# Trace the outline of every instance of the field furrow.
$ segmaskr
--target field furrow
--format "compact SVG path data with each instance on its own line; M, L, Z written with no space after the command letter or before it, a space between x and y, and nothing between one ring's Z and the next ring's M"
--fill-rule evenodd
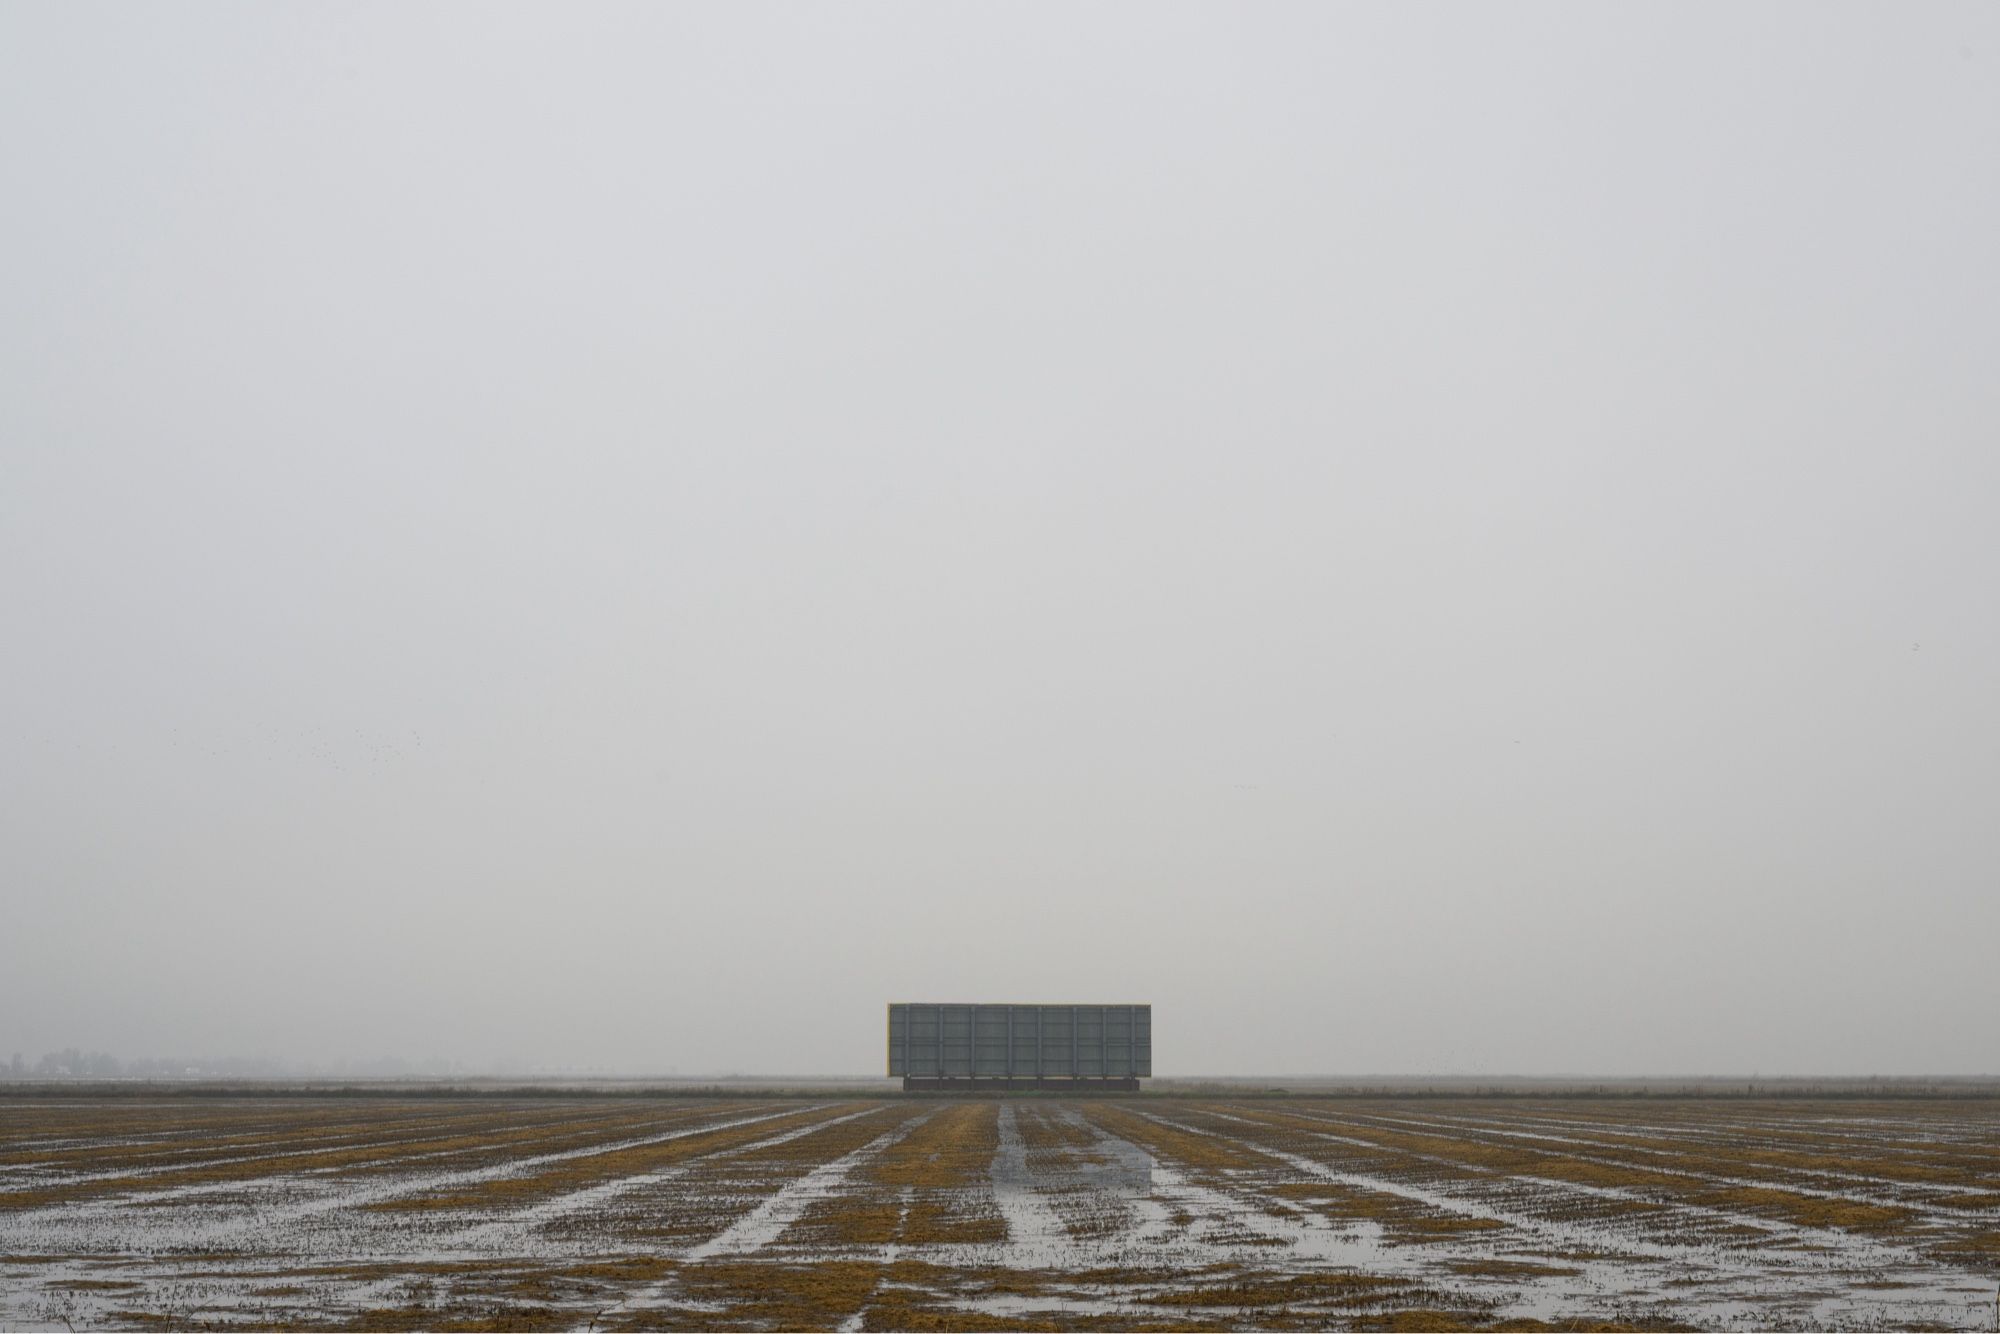
M315 1100L0 1103L0 1327L543 1328L1528 1328L1613 1323L1627 1327L1989 1328L2000 1252L2000 1104L1978 1103L1611 1099L1138 1098Z

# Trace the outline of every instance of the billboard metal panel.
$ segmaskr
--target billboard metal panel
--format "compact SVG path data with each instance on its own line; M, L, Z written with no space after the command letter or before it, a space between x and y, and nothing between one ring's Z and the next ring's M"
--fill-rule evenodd
M1151 1076L1150 1004L993 1004L895 1003L888 1006L887 1074L892 1077L924 1079L1126 1079Z

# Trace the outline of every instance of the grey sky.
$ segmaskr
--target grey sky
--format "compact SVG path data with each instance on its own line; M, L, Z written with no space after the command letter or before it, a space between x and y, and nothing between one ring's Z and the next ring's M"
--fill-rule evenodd
M72 1044L124 1052L424 1056L793 1073L877 1070L888 999L1150 1000L1158 1072L1992 1072L2000 1069L2000 438L2000 11L1991 5L658 7L0 6L0 667L0 1055Z

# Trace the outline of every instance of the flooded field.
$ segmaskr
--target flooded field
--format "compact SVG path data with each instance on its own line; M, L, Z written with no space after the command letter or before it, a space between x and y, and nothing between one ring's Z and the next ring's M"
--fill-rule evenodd
M1612 1323L1643 1328L1995 1328L2000 1256L2000 1105L1990 1101L1182 1099L1117 1100L385 1099L0 1103L0 1327L592 1328L1543 1328Z

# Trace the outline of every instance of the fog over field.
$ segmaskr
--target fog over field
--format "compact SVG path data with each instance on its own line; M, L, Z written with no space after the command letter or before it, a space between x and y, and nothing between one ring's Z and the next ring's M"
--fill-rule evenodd
M0 1056L58 1050L793 1074L878 1072L885 1001L1150 1001L1157 1073L2000 1073L2000 10L1991 5L167 6L0 4Z

